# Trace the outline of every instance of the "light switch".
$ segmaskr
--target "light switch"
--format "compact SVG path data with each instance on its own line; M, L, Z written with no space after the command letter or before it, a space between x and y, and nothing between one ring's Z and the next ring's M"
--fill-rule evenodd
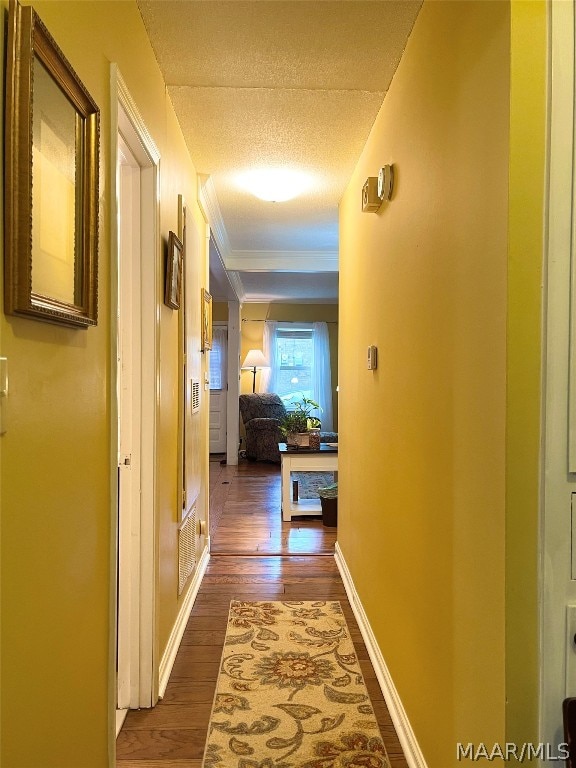
M367 356L367 366L368 370L375 370L377 367L377 347L373 345L368 347Z

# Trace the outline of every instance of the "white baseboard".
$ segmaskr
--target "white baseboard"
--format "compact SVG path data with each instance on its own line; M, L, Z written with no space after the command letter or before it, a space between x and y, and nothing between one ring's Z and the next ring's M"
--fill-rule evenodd
M367 649L400 742L402 746L409 768L428 768L413 731L402 703L368 620L340 547L336 542L335 560L344 584L347 595Z
M159 674L159 697L163 698L186 625L195 600L210 557L209 546L206 545L195 570L191 584L185 596L160 663Z
M128 712L128 709L116 709L116 715L115 719L116 725L116 739L119 734Z

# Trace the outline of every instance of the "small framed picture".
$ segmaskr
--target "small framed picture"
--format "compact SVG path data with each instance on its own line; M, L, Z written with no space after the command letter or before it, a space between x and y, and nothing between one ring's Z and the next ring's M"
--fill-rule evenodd
M182 243L175 233L170 230L169 235L166 268L165 293L164 302L167 306L173 309L180 309L183 260L183 247Z
M204 351L212 349L212 296L203 288L201 292L202 312L202 317L201 350Z

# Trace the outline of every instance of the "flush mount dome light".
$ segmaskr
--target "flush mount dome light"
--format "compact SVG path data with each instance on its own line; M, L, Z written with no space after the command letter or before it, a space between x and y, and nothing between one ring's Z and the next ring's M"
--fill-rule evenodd
M256 169L245 172L238 177L239 185L253 194L260 199L265 201L282 202L295 198L309 188L312 182L308 175L300 171L285 169Z

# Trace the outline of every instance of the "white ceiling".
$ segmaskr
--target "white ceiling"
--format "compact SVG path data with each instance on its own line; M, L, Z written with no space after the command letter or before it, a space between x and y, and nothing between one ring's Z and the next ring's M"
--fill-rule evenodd
M364 145L404 49L422 0L138 0L138 4L193 161L201 176L203 205L209 216L217 248L212 248L210 289L215 299L230 299L237 295L243 301L337 301L338 203ZM263 202L239 188L235 177L245 170L266 167L289 167L309 173L314 182L308 193L284 203Z

